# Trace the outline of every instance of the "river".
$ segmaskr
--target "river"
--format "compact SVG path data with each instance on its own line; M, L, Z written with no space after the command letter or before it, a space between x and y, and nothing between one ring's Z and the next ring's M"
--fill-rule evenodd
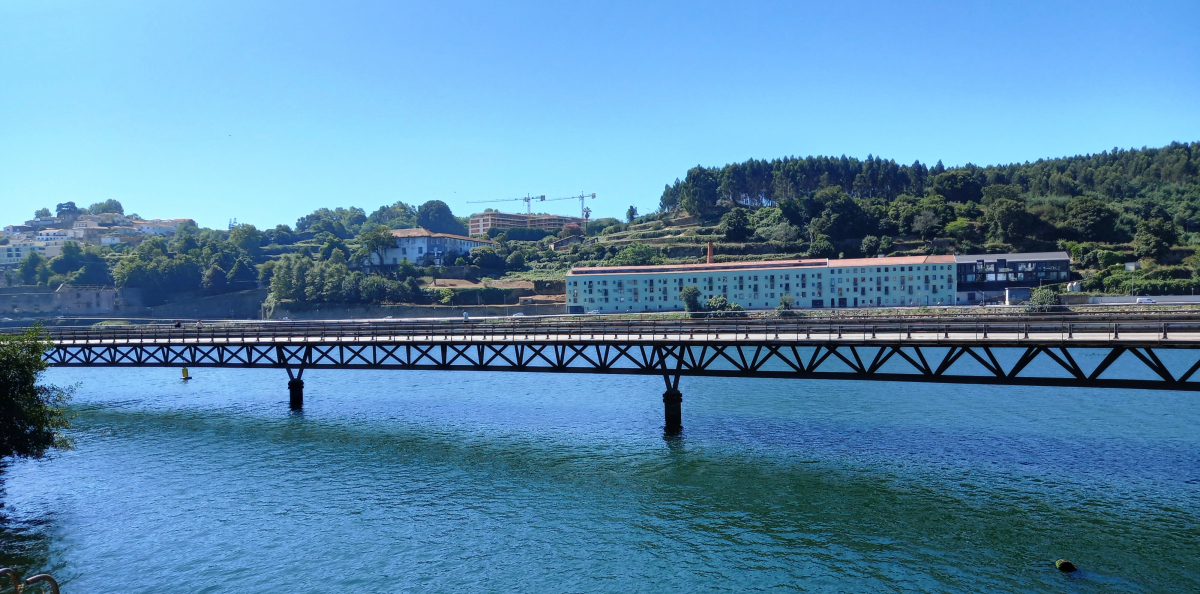
M662 436L662 379L651 377L409 371L308 371L304 412L288 412L285 373L271 370L192 369L193 381L179 382L177 369L52 369L47 381L79 386L73 404L75 449L40 460L9 461L0 472L0 561L28 571L49 571L65 583L63 592L663 592L760 590L822 592L1200 592L1200 406L1195 393L812 381L683 378L684 436L673 440ZM1082 571L1066 576L1052 567L1056 558L1070 558Z

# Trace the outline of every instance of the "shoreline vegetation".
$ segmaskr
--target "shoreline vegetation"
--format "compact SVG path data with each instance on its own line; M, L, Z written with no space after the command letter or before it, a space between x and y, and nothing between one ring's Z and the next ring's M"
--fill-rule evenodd
M393 229L420 227L439 233L467 234L467 220L436 199L417 206L399 202L368 211L357 207L321 208L288 224L264 230L245 224L227 230L181 225L172 236L101 247L68 243L54 259L32 254L5 275L9 285L107 285L138 289L146 306L258 287L268 288L267 308L276 303L362 305L397 304L502 304L513 296L479 282L486 278L560 282L571 267L704 262L708 242L714 242L715 261L1064 250L1072 256L1073 277L1086 293L1112 295L1190 294L1200 287L1200 142L1174 143L1161 148L1115 149L1096 154L994 166L903 165L878 157L789 157L691 169L663 189L657 211L642 216L630 205L623 220L602 218L590 221L585 229L570 224L555 232L520 227L488 234L495 244L448 256L439 267L406 262L379 271L365 264ZM124 213L120 202L111 200L80 209L72 203L57 204L57 214L65 219L92 211ZM437 280L453 275L480 286L438 287Z

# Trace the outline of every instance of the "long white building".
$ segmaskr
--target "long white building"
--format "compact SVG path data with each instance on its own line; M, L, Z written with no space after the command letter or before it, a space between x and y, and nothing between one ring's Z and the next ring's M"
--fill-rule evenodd
M1051 253L974 256L939 255L849 259L814 259L649 266L607 267L578 267L569 272L566 279L566 303L569 314L596 311L602 313L676 311L685 309L680 294L685 286L697 286L702 303L717 295L746 309L773 309L788 297L796 309L888 307L970 304L986 297L977 280L988 279L988 295L1007 286L1035 287L1043 283L1064 282L1069 279L1069 256L1063 252ZM1019 263L1020 273L1009 273L1009 263ZM966 283L970 291L959 291L960 282Z

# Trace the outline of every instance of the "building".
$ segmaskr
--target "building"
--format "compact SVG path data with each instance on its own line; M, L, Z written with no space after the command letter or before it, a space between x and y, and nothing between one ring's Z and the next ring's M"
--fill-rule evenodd
M385 250L383 265L388 266L398 265L404 260L423 265L437 265L452 264L457 257L468 253L475 247L492 245L492 241L457 235L433 232L420 228L414 229L398 229L390 231L396 242L396 247ZM378 265L378 255L372 254L371 265Z
M8 267L17 265L31 253L35 252L48 259L60 255L64 241L34 241L26 240L13 242L0 247L0 266Z
M557 232L565 225L570 224L583 225L583 218L545 214L519 214L503 213L496 211L486 211L482 213L472 214L469 221L469 234L474 235L482 235L487 234L491 228L502 230L518 227L525 227Z
M567 274L566 284L568 314L595 311L604 313L684 310L680 293L685 286L697 286L702 303L718 295L746 309L772 309L788 298L793 308L802 309L917 306L922 305L951 305L955 299L955 257L946 255L872 258L836 260L818 259L649 266L575 268Z
M1056 252L968 255L955 255L957 290L955 304L976 304L987 301L997 302L1006 300L1006 289L1025 288L1030 289L1046 284L1067 283L1070 279L1070 259L1068 253Z

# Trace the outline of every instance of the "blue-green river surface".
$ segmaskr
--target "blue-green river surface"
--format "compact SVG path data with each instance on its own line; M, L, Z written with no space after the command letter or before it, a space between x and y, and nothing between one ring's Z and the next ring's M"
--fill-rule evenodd
M662 437L662 379L657 377L408 371L308 371L304 412L289 413L283 370L192 369L194 381L181 383L176 369L94 369L51 369L47 381L80 386L73 401L75 449L40 460L9 461L0 472L0 560L25 572L47 570L65 582L63 592L620 592L769 591L850 592L1200 592L1200 406L1196 393L787 380L683 378L685 435L675 440ZM1082 569L1068 576L1052 567L1062 556Z

